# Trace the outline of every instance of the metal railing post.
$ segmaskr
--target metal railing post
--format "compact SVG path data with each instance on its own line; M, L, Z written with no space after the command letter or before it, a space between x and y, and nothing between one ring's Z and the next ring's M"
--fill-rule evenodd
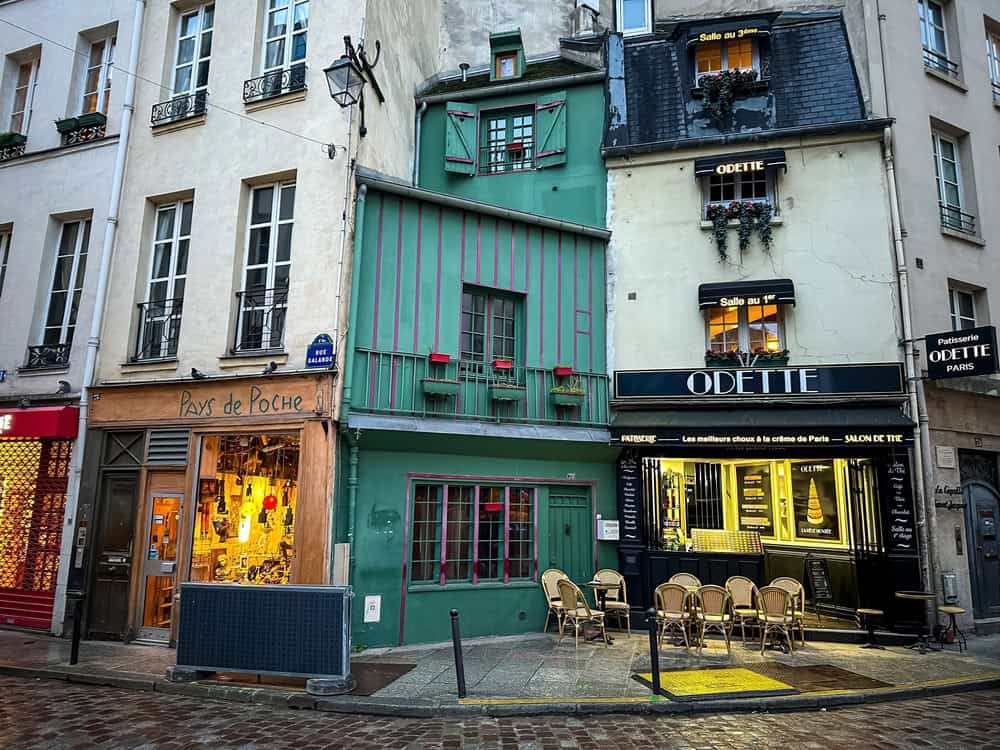
M653 694L657 696L661 695L657 628L656 617L656 612L654 608L649 608L646 612L650 643L651 680L653 688Z
M466 684L459 626L459 614L457 609L450 610L452 633L458 693L458 698L465 698L466 694Z
M71 642L71 648L69 664L75 666L78 662L80 642L82 637L82 619L83 603L85 595L82 591L70 591L67 596L73 601L73 630Z

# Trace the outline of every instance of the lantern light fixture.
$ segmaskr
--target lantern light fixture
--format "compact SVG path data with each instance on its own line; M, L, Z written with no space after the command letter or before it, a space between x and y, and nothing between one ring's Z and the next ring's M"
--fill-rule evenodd
M358 105L361 119L359 131L360 136L365 137L367 130L365 123L364 92L365 83L370 84L380 103L384 103L385 99L372 69L377 65L381 51L380 41L375 42L376 52L374 60L369 61L362 42L355 48L349 35L344 37L345 53L324 70L331 97L341 108Z

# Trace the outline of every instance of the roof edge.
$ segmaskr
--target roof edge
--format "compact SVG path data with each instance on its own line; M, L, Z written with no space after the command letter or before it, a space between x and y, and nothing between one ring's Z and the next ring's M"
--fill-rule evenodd
M416 95L415 99L418 106L424 103L435 104L458 100L471 100L494 97L536 90L579 85L602 82L606 79L607 71L602 67L587 72L542 79L513 81L507 84L493 85L471 89L454 91L442 94Z
M402 196L463 210L467 210L545 228L577 234L607 241L611 236L610 230L548 217L493 205L413 186L370 169L359 166L356 171L356 180L358 184Z

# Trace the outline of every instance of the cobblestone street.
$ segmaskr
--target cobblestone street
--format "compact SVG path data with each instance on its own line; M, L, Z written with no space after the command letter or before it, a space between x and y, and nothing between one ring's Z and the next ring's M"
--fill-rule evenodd
M1000 691L976 692L937 698L809 713L710 715L690 717L616 716L449 720L414 720L362 717L204 701L189 698L42 681L0 678L0 747L5 749L134 748L148 749L225 748L348 748L362 750L369 748L515 749L519 750L591 748L660 748L702 750L790 748L810 750L943 748L957 750L996 748L996 717L1000 709Z

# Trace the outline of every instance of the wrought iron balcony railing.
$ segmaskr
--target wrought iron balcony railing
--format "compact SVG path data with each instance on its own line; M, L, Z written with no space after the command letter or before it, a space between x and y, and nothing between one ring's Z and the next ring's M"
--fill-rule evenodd
M957 207L941 203L939 204L940 216L940 220L942 227L972 235L976 234L976 219L973 215L963 212Z
M489 174L528 170L533 169L535 165L534 158L534 143L532 139L523 140L507 143L495 143L480 149L480 172Z
M566 381L555 376L552 370L519 366L498 370L490 363L450 361L446 364L431 364L427 356L359 349L355 351L352 409L356 411L449 419L555 424L596 427L606 427L609 421L609 380L606 375L594 373L575 373L572 377L573 389L558 389Z
M64 344L29 346L27 361L24 370L58 369L68 367L70 362L71 343Z
M288 298L288 287L280 287L271 289L253 288L237 293L238 309L237 320L232 352L239 353L279 350L283 348L283 337L285 326Z
M995 103L1000 103L1000 81L992 81L992 89L993 99Z
M944 55L934 50L925 47L923 50L923 61L925 67L955 79L959 78L959 68L957 63L951 60Z
M306 65L301 63L286 69L271 71L261 76L247 80L244 84L243 98L245 103L251 103L306 89Z
M208 91L200 91L192 94L176 96L166 101L152 105L151 126L154 127L179 121L205 114Z
M176 357L182 316L182 298L144 302L138 305L139 323L134 358L135 362Z

